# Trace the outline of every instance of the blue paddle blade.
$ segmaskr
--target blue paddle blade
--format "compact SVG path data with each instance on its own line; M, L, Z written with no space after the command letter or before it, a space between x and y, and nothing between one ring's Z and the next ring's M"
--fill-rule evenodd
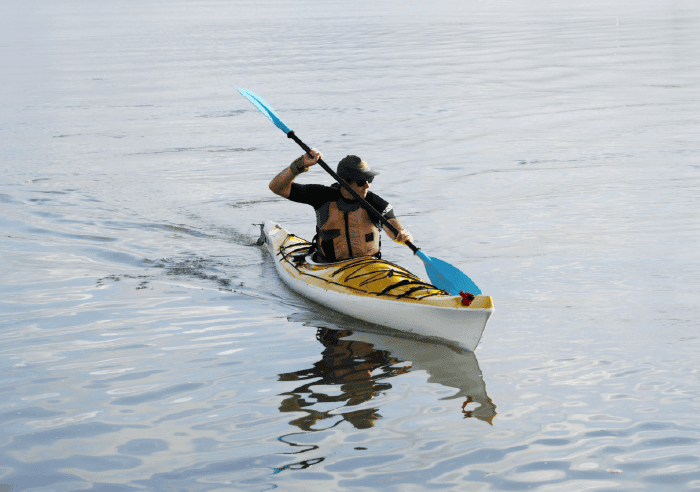
M267 102L258 95L244 88L238 88L239 92L249 100L253 104L279 128L286 134L292 130L288 126L284 124L272 108L268 104Z
M439 288L453 295L459 295L460 291L476 295L480 295L481 291L477 285L465 274L457 268L442 260L427 255L419 249L416 253L424 263L429 278L432 283Z

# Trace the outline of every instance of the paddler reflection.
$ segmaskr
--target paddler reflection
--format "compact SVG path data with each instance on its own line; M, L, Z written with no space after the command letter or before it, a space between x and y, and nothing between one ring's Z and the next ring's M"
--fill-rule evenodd
M307 415L289 422L305 431L318 430L312 427L320 421L340 417L358 429L370 428L380 416L376 408L365 408L340 412L336 409L322 411L310 408L316 404L344 403L346 407L358 406L370 400L378 393L390 389L391 385L382 380L410 371L410 365L394 367L402 362L382 350L375 350L371 344L354 340L344 340L343 337L350 335L350 331L319 328L317 332L317 339L323 344L322 359L314 364L312 368L279 375L280 381L310 381L289 392L281 394L287 396L280 406L281 412L305 412ZM322 391L329 385L339 386L339 394L327 394ZM372 372L382 369L377 375Z
M496 412L496 406L487 395L479 366L472 352L460 353L443 346L411 340L398 339L374 333L318 328L317 338L324 346L321 359L312 368L280 375L280 381L310 381L290 392L281 394L287 396L280 406L281 412L304 412L308 414L289 423L305 431L316 430L313 426L323 420L341 418L359 429L371 428L381 416L376 408L365 408L340 413L337 408L320 410L312 408L315 404L327 408L327 403L345 403L346 407L358 406L370 400L379 393L389 390L392 386L385 380L412 370L425 370L429 376L427 381L458 389L457 393L441 399L464 399L460 408L466 418L475 418L491 424ZM339 393L327 394L330 385L338 387Z
M492 424L496 413L496 406L487 394L481 370L474 353L418 337L408 336L404 333L386 329L371 329L369 324L366 330L354 331L345 340L358 340L386 350L393 358L410 363L412 372L424 371L428 376L427 382L455 389L456 393L440 398L441 401L450 400L462 401L461 408L465 418L474 418Z

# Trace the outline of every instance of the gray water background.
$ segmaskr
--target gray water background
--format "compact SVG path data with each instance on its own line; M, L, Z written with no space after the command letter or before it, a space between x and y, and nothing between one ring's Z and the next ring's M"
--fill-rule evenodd
M0 39L0 482L17 490L430 490L700 490L699 354L700 277L700 6L695 1L543 2L317 2L9 1L2 2ZM356 153L382 172L371 188L390 201L422 250L462 268L495 301L496 311L475 354L387 333L331 313L291 293L278 280L269 257L255 245L258 223L272 218L307 239L313 234L313 210L273 196L267 182L302 152L236 91L243 86L262 95L305 142L322 150L328 163ZM423 275L422 265L408 249L384 239L385 256ZM331 184L319 168L298 180Z

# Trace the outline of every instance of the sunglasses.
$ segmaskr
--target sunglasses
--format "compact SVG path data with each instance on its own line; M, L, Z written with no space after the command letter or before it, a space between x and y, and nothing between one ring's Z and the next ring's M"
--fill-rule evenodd
M355 182L358 186L362 187L363 186L369 182L370 184L373 180L373 177L368 178L370 179L358 180L350 180L350 182Z

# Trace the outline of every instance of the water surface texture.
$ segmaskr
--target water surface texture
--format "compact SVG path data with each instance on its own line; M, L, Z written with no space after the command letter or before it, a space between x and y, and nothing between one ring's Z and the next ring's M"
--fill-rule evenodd
M0 25L0 490L236 490L675 491L700 489L700 59L700 4L694 1L486 2L466 1L409 2L109 1L5 1ZM236 91L243 86L263 96L307 144L320 148L329 164L356 153L381 172L371 188L391 202L419 248L464 270L494 301L496 310L475 353L466 353L339 316L293 294L280 281L267 254L255 245L260 221L275 220L303 238L314 235L313 209L275 197L266 184L302 152ZM384 256L424 276L422 264L407 248L384 239ZM332 183L318 167L298 181Z

